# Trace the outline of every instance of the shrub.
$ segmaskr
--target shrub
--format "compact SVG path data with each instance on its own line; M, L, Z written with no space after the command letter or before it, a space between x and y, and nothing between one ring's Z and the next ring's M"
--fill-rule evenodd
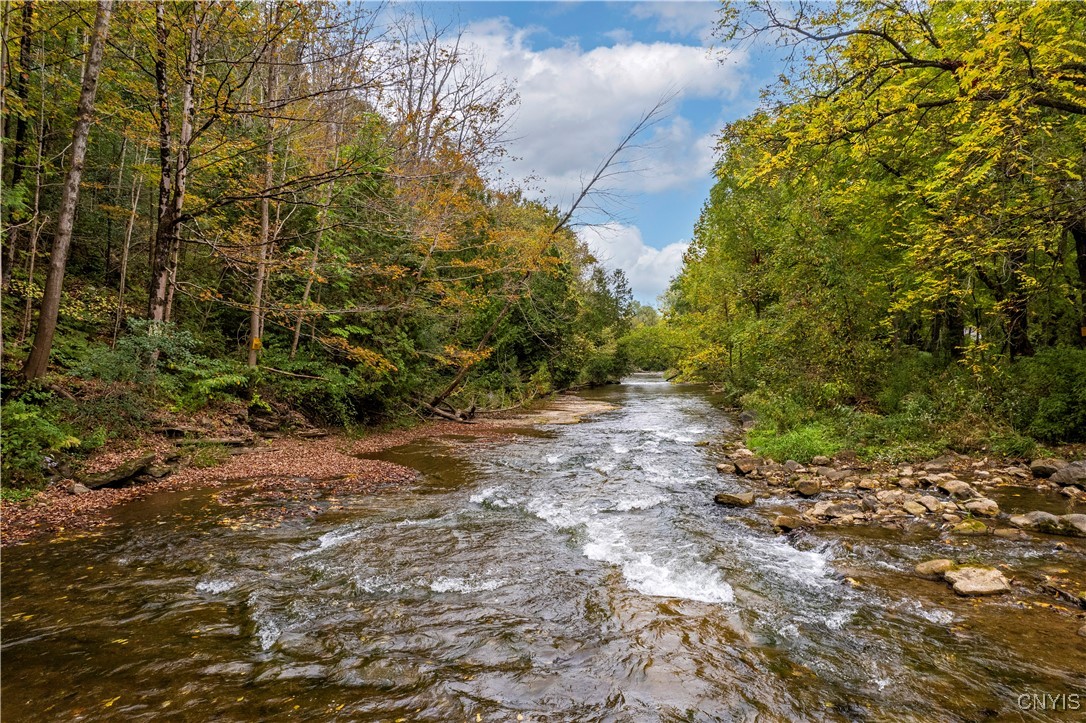
M5 485L11 486L31 484L42 480L42 463L46 454L78 446L81 442L55 420L46 415L41 408L30 405L20 400L5 403L0 410L0 467Z

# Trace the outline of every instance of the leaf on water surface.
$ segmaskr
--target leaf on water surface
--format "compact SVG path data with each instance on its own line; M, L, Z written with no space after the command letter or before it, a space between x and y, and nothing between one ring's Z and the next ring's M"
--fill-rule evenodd
M103 707L108 708L113 706L122 696L117 696L113 698L103 702Z

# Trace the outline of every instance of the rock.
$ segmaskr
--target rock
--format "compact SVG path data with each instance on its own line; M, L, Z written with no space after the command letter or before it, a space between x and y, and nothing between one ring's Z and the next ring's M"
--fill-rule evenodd
M930 512L934 513L941 512L943 508L942 503L934 497L929 495L919 497L917 502L925 507Z
M739 447L732 452L731 456L733 460L739 458L749 457L753 457L754 453L750 450L744 447Z
M1010 592L1010 585L1002 573L993 568L974 566L966 566L948 570L944 573L944 577L952 586L955 593L964 596L978 596L1000 594Z
M1059 518L1053 514L1038 510L1023 514L1011 516L1009 522L1016 527L1032 531L1043 532L1058 534L1061 526Z
M909 466L905 466L900 469L898 473L898 477L912 477L914 473L913 467Z
M848 474L844 471L824 466L820 466L815 469L815 473L830 480L836 481L844 478Z
M977 519L969 519L958 523L952 527L952 532L957 534L972 535L979 535L988 534L988 527L981 521Z
M1030 470L1035 477L1046 478L1050 477L1063 468L1067 466L1067 462L1063 460L1052 458L1045 458L1032 461L1030 465Z
M828 506L822 515L833 518L839 518L852 517L861 514L860 508L854 504L850 503L836 503Z
M906 500L903 504L903 506L907 512L916 517L922 517L928 512L927 508L913 500Z
M878 481L872 478L864 478L859 481L857 486L861 489L871 491L878 489Z
M1068 514L1060 517L1060 525L1062 533L1069 536L1086 537L1086 514Z
M748 507L754 504L755 496L753 492L745 492L741 493L718 493L713 500L720 505L734 507Z
M88 487L78 482L73 482L66 488L70 495L80 495L89 493L92 491Z
M817 480L811 479L806 479L798 481L793 489L797 493L804 497L810 498L818 494L821 489L821 485Z
M176 468L165 465L149 465L146 470L146 474L155 479L160 479L176 472Z
M1000 511L998 504L989 498L980 497L966 502L964 507L972 516L993 518L999 515Z
M829 457L822 455L817 455L811 458L811 464L817 467L820 466L825 466L830 465L831 461Z
M97 473L81 475L78 480L85 486L91 489L122 483L143 472L154 461L156 454L150 453L124 463L110 470Z
M735 465L731 462L723 462L718 464L717 464L716 468L719 473L726 474L736 474L736 469Z
M755 459L751 458L744 458L736 461L734 464L735 469L739 474L746 475L751 473L757 469L759 465Z
M1074 485L1086 486L1086 460L1081 460L1069 464L1055 472L1050 479L1061 486Z
M1079 636L1086 637L1086 625L1084 625L1078 629L1077 633Z
M951 513L943 513L942 518L946 523L954 525L959 523L963 520L959 515Z
M903 477L897 480L897 485L904 489L914 489L918 486L916 480L911 477Z
M802 518L790 515L781 515L776 517L773 524L777 528L785 532L810 526L808 522Z
M884 504L895 504L901 501L903 494L900 490L882 490L875 493L875 496L878 501Z
M1002 538L1013 539L1026 539L1028 536L1019 529L1005 528L1001 528L994 531L994 535Z
M948 559L934 559L917 564L914 569L916 574L922 577L933 579L943 578L943 574L955 566L955 561Z
M862 499L862 506L865 511L870 512L875 512L879 510L879 504L877 500L874 496L869 494L864 496Z
M960 499L970 499L978 496L975 490L969 485L963 481L952 478L950 479L940 479L936 486L951 496Z
M785 461L783 465L786 470L791 473L796 473L803 468L801 464L794 460L789 459Z

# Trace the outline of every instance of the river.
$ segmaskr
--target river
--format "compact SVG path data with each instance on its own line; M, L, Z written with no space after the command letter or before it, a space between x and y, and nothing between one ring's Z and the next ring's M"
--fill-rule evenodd
M1040 710L1021 695L1082 693L1086 680L1086 646L1069 621L1010 601L957 599L943 584L915 579L910 568L941 545L934 539L875 530L824 531L789 537L774 533L763 509L728 511L713 504L713 494L739 481L716 474L713 454L696 442L718 438L729 423L713 396L700 386L666 384L658 376L642 375L586 395L618 406L583 423L529 430L508 443L455 437L423 441L380 455L422 472L411 486L350 501L343 510L269 526L247 523L217 504L210 489L160 494L116 510L117 524L97 532L10 548L3 557L2 720L359 720L493 721L1080 720L1082 712ZM998 554L1018 565L1050 565L1045 548L1007 545L970 552L982 560ZM1084 566L1082 547L1071 547L1057 563Z

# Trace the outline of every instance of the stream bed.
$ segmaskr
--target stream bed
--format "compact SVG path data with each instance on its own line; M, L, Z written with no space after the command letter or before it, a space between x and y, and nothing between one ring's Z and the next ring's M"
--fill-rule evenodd
M895 721L1075 720L1086 718L1086 639L1074 634L1081 623L1013 599L959 599L944 584L917 579L911 569L920 560L948 555L945 540L875 528L822 529L787 537L774 532L763 504L739 512L714 505L713 495L736 481L718 475L712 454L697 442L714 439L730 424L718 401L701 386L667 384L657 375L636 375L624 383L585 394L618 407L577 424L528 429L510 441L447 437L412 444L379 455L421 471L416 482L384 493L347 500L335 511L270 525L250 523L202 489L160 494L119 508L104 530L13 547L3 553L3 721L107 720L706 721L876 720ZM991 539L960 542L951 554L992 564L1086 574L1086 546Z

